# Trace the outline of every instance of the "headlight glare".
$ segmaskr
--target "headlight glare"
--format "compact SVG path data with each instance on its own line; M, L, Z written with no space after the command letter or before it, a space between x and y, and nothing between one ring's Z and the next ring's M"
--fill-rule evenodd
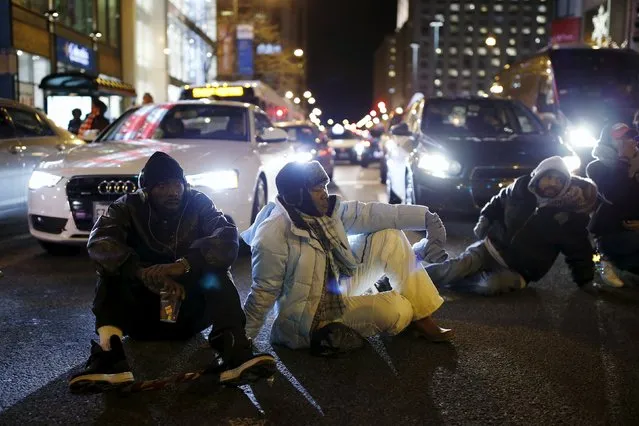
M443 154L431 154L427 153L420 156L418 163L418 167L427 172L435 176L442 177L459 175L462 170L461 164L457 161L448 159Z
M313 160L313 153L308 151L301 151L294 154L294 161L299 162L308 162Z
M562 157L562 158L565 164L571 173L573 173L580 169L581 165L581 160L578 156L570 155L572 156L568 156Z
M571 146L578 147L594 147L598 141L588 128L581 126L567 128L566 137L568 142Z
M191 186L198 187L206 187L214 191L219 191L231 189L235 189L239 187L239 175L237 171L233 170L218 170L220 171L215 171L186 176L186 180Z
M48 173L39 171L34 171L31 176L27 187L31 190L36 190L45 187L54 187L62 178L62 177Z

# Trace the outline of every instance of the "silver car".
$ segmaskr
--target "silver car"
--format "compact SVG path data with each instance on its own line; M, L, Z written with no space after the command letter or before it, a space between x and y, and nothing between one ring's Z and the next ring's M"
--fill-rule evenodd
M43 113L32 107L24 105L12 100L0 98L0 183L0 219L17 218L21 216L26 217L27 205L28 183L33 170L41 161L44 157L86 143L66 130L58 127Z

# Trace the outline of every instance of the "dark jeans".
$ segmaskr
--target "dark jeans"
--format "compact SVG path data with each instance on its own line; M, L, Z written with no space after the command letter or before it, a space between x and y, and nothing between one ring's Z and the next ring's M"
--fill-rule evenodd
M623 231L618 233L601 236L596 239L598 249L605 259L609 261L618 268L635 274L639 274L639 232L633 231Z
M492 257L483 241L478 241L467 247L465 251L458 256L441 263L427 265L425 268L436 287L449 287L455 290L462 290L485 295L494 295L522 288L525 284L517 272L503 267Z
M157 340L186 339L212 325L212 333L228 330L239 336L245 336L244 329L246 320L237 290L234 284L231 272L207 273L201 276L187 277L177 280L185 287L186 297L182 302L176 323L160 322L160 297L150 291L137 279L132 281L109 277L99 277L93 307L96 320L96 329L102 326L109 325L122 329L124 334L140 340Z

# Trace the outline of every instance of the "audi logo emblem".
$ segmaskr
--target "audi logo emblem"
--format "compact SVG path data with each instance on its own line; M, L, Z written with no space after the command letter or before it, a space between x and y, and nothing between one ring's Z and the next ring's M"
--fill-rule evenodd
M104 180L97 187L99 194L104 195L121 195L135 192L138 188L136 183L130 180L122 181L108 181Z

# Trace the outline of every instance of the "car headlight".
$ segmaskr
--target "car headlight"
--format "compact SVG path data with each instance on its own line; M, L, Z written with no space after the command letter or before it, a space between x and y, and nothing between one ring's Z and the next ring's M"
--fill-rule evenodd
M457 161L448 159L443 154L433 154L427 153L420 156L418 163L419 168L435 176L440 177L460 175L463 166Z
M32 190L36 190L45 187L52 187L56 185L63 177L55 175L49 173L38 171L34 171L31 176L28 184L28 188Z
M354 148L355 152L360 155L368 148L370 147L371 143L368 141L363 141L358 143L357 143Z
M239 187L239 173L235 170L220 170L218 171L207 172L199 174L186 176L186 180L191 186L198 187L207 187L214 191L218 191L230 189L235 189Z
M308 162L314 159L312 151L299 151L301 152L296 152L294 155L294 161L299 162Z
M596 138L588 128L581 126L567 128L566 137L567 141L571 146L578 147L594 147L597 142Z
M581 160L578 156L570 155L572 156L568 156L562 157L562 158L565 164L571 173L573 173L580 169L581 165Z

